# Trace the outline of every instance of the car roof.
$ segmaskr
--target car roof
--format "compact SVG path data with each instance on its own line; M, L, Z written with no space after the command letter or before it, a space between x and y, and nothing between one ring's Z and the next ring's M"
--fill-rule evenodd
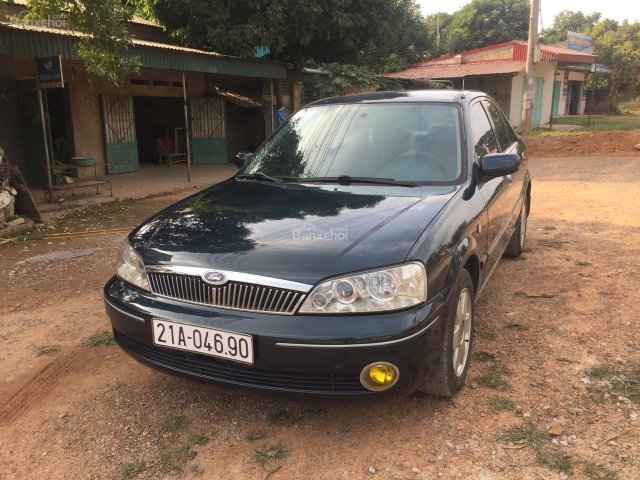
M443 89L435 90L392 91L375 92L333 97L322 99L311 103L306 106L345 104L377 103L422 102L439 102L464 103L478 96L487 96L484 92L465 90L466 91Z

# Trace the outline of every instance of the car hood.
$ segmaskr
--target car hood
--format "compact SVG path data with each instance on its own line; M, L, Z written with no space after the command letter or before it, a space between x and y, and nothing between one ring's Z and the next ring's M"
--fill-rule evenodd
M217 269L255 274L311 284L333 275L403 262L411 248L428 224L459 189L455 186L413 187L356 185L276 184L232 179L198 193L169 207L139 227L130 237L131 243L141 255L146 265L173 265Z

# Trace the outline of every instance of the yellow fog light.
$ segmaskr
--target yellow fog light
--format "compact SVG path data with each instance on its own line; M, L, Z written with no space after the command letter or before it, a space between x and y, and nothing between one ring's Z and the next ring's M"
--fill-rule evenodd
M360 379L362 385L369 390L374 391L383 391L393 386L397 381L399 377L399 369L394 365L387 362L376 362L365 367L361 372Z

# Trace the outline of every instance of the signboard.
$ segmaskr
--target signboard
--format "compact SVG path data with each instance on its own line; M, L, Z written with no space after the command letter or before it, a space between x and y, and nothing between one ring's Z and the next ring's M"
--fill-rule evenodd
M592 46L592 38L589 36L574 32L568 31L567 34L567 48L571 50L582 51L590 50Z
M52 88L64 88L64 84L61 57L59 56L55 56L51 57L36 57L38 82L41 89Z

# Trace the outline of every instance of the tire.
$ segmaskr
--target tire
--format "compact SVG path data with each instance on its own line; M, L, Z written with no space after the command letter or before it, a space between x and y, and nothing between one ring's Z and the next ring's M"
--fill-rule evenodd
M526 237L528 214L528 203L526 197L525 197L514 232L512 234L504 254L508 257L515 258L520 256L524 250Z
M474 308L474 287L470 274L466 269L462 269L458 276L448 309L447 322L444 337L444 343L439 364L432 376L417 390L433 395L447 397L455 395L462 387L466 380L472 351L475 313ZM459 317L459 307L463 303L468 313L466 320ZM460 320L462 320L461 336L456 333L456 327L460 327ZM460 348L466 346L466 352L461 352ZM460 353L464 353L464 359L460 358ZM462 316L466 317L465 313L461 309ZM458 345L457 353L454 343Z

